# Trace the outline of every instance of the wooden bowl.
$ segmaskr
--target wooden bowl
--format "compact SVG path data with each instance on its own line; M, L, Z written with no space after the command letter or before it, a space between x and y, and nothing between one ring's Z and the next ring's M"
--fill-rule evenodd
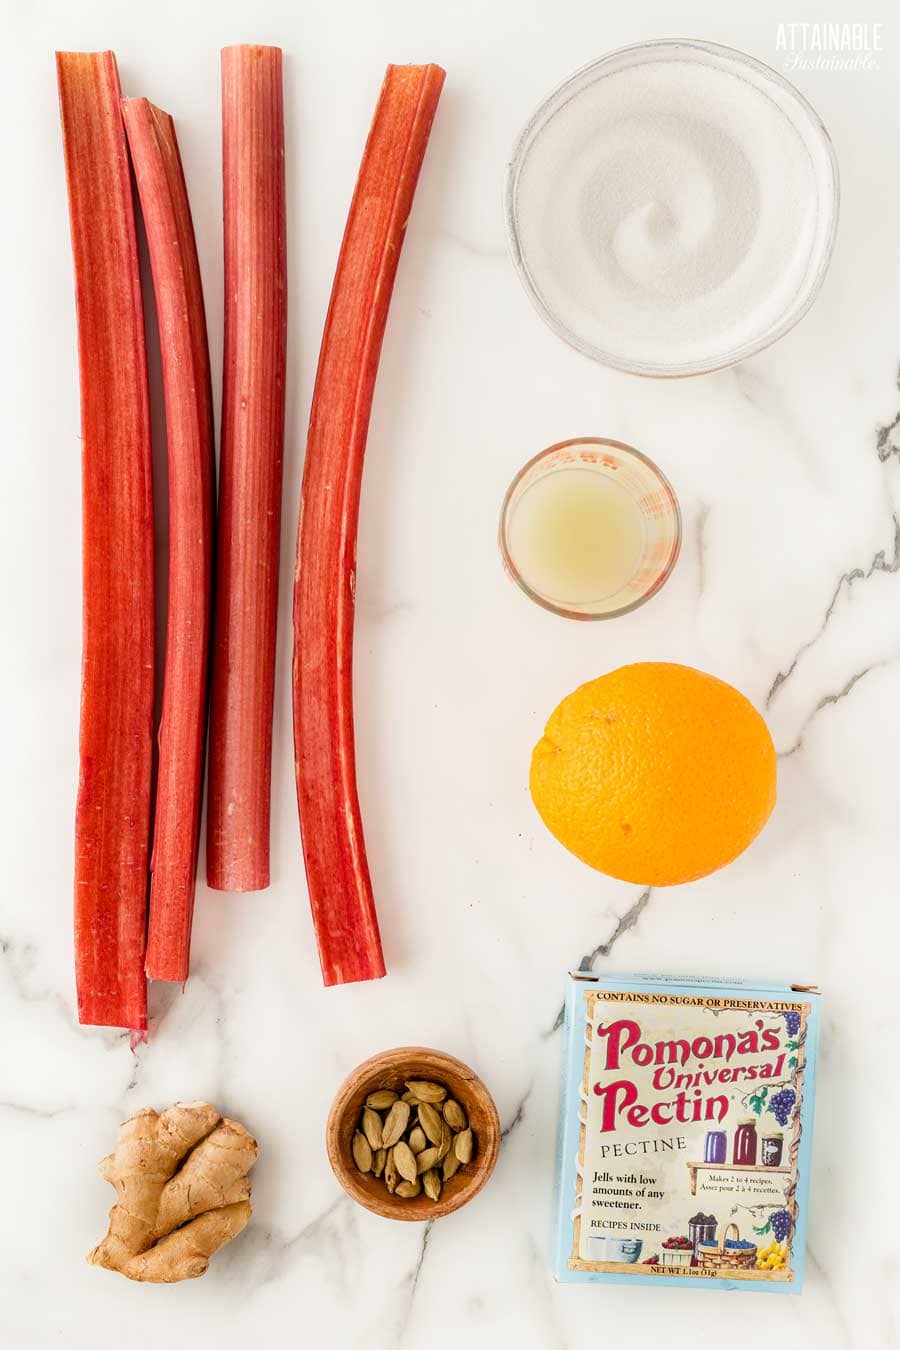
M487 1088L472 1070L452 1056L425 1047L403 1047L383 1052L363 1062L349 1076L336 1094L327 1122L326 1139L330 1163L340 1184L355 1201L374 1213L392 1219L423 1222L447 1215L463 1206L480 1191L489 1178L497 1161L501 1132L497 1110ZM423 1193L409 1200L389 1194L383 1180L359 1171L352 1158L351 1145L367 1095L380 1087L403 1093L406 1081L427 1080L446 1086L449 1095L462 1104L475 1137L475 1155L470 1163L461 1167L449 1181L444 1182L437 1203Z

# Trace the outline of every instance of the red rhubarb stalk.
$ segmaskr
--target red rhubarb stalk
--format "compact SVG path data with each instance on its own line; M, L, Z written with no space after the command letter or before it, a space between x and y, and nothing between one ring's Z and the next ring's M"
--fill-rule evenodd
M208 885L218 890L251 891L268 887L271 752L284 419L286 326L286 275L282 59L278 47L236 46L222 51L225 312L223 398L212 675L207 841Z
M172 118L145 99L127 99L122 107L148 243L159 327L168 448L169 521L169 562L167 632L153 842L146 970L148 978L182 982L187 980L199 837L207 708L208 657L211 619L214 462L210 368L201 277L184 174Z
M388 66L365 150L341 248L322 343L312 406L302 489L294 599L293 699L297 793L308 885L324 983L330 985L382 977L385 972L356 787L352 686L352 660L357 529L362 471L376 373L398 261L422 161L444 79L443 69L431 66Z
M145 345L132 194L117 69L113 53L56 53L74 264L81 395L83 545L83 641L79 788L76 815L75 925L76 980L80 1023L146 1029L145 935L154 681L152 468Z

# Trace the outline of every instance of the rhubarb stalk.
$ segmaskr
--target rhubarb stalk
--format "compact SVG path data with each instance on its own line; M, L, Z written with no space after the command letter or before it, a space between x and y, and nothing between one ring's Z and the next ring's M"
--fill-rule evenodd
M83 543L83 639L79 790L76 810L75 951L79 1022L128 1028L140 1033L146 1028L145 936L154 681L152 465L144 330L132 194L117 69L113 53L56 53L74 265L81 393Z
M122 107L148 243L159 329L168 449L169 521L169 574L166 650L153 839L146 971L148 978L184 982L187 978L198 852L207 710L208 656L211 618L214 461L210 370L201 277L184 174L172 118L145 99L127 99Z
M325 985L383 977L385 972L356 786L352 685L352 661L357 530L362 471L376 373L398 261L418 177L445 74L438 66L388 66L365 150L339 256L323 338L312 405L302 489L294 599L293 699L297 793L308 887Z
M212 888L234 891L259 890L269 885L270 778L285 393L286 277L282 52L274 47L238 46L222 51L225 313L223 398L212 676L207 843L207 880Z

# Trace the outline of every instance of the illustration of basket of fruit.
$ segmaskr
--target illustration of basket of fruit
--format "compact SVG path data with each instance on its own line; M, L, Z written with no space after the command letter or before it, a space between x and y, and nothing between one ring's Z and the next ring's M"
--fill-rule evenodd
M667 1239L663 1242L660 1257L660 1265L672 1267L690 1267L693 1255L693 1244L690 1238L686 1236L675 1236Z
M724 1227L718 1243L699 1243L698 1248L698 1259L700 1267L704 1269L751 1269L755 1263L757 1247L755 1243L741 1238L737 1224L731 1222ZM727 1236L733 1231L734 1237Z

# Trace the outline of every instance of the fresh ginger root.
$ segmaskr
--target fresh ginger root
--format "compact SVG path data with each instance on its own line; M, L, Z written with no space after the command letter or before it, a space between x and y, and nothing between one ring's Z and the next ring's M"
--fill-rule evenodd
M221 1117L213 1107L203 1102L177 1103L160 1114L149 1108L139 1111L119 1127L115 1152L100 1162L101 1175L115 1187L119 1198L110 1212L109 1233L87 1258L89 1263L115 1270L137 1281L174 1282L203 1275L213 1254L243 1230L251 1216L249 1172L258 1155L258 1144L240 1123Z

